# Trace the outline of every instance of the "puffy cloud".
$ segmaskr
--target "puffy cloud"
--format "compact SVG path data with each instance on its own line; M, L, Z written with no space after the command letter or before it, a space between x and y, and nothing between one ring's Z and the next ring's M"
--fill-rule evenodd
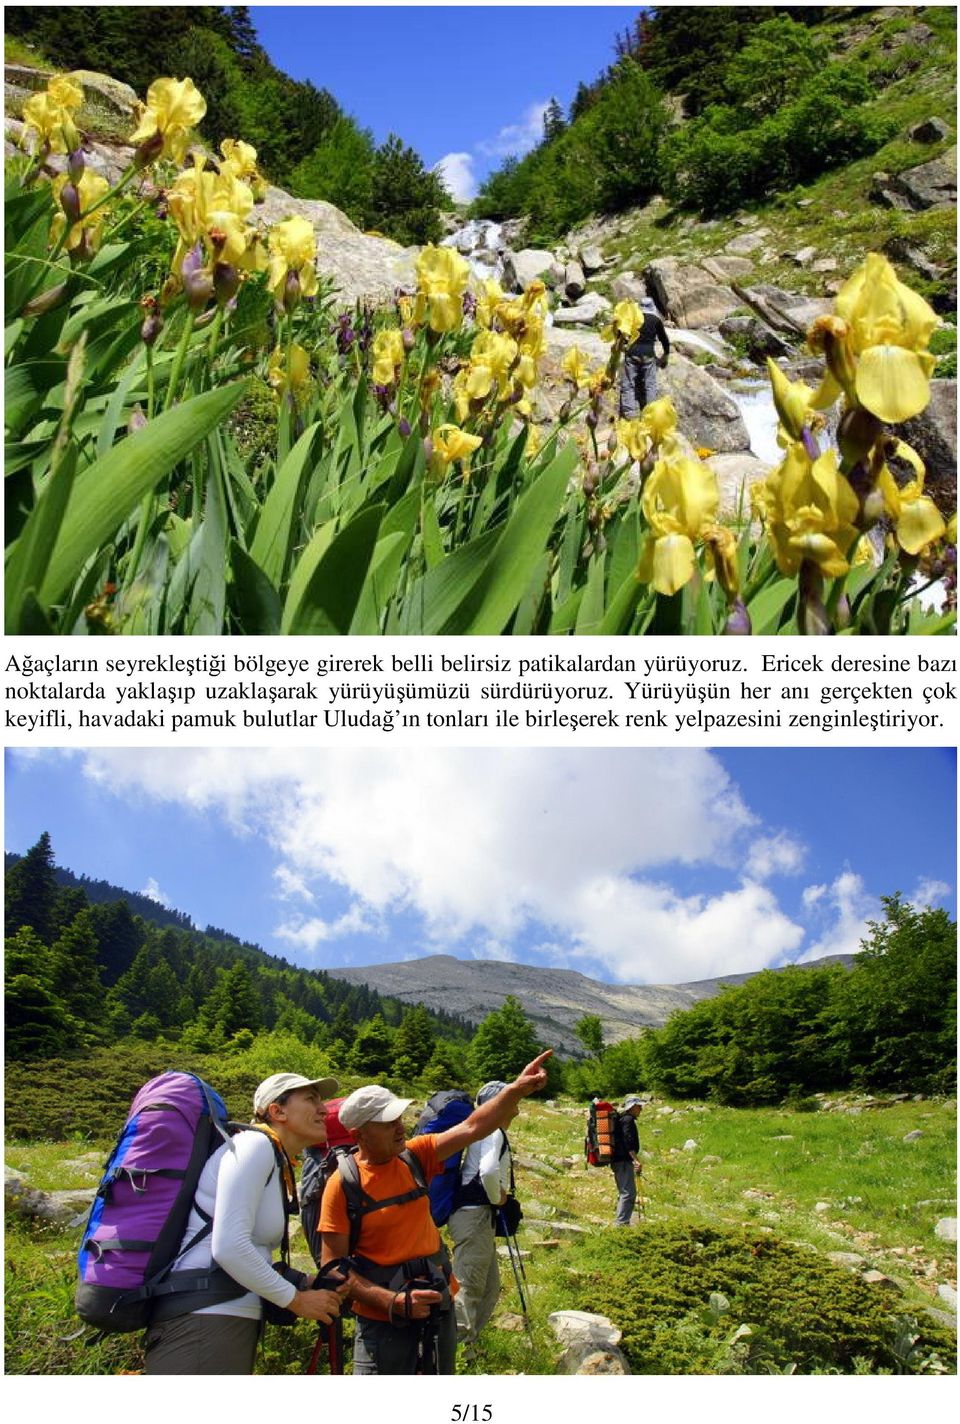
M682 896L664 881L670 866L722 867L734 873L745 860L782 867L797 861L798 847L783 832L765 837L720 760L704 749L571 751L515 749L392 751L376 749L219 751L89 750L83 756L88 774L127 799L145 795L224 816L234 828L265 837L277 858L277 884L291 893L346 896L347 914L287 918L276 934L307 953L333 940L388 927L388 917L413 915L426 949L502 957L516 956L519 937L545 945L543 960L624 981L673 982L756 969L798 951L803 935L764 885L750 881L724 892Z
M804 903L815 919L814 932L820 936L797 957L796 962L807 962L829 955L858 953L862 940L869 935L868 920L881 918L881 906L877 898L867 892L861 876L846 867L831 884L811 887L804 891Z
M539 101L530 105L524 112L519 122L505 126L492 138L478 142L476 146L481 153L490 157L522 156L536 146L543 139L543 119L548 106L548 101Z
M477 179L474 170L475 159L472 154L465 152L447 154L436 163L433 170L441 178L454 200L458 202L468 202L477 195Z
M952 887L948 884L937 879L923 878L918 883L913 893L909 897L910 903L921 909L934 908L950 896Z
M762 836L754 840L749 848L743 874L749 879L766 880L775 875L795 875L803 868L807 851L805 846L785 832L781 831L771 836Z
M157 881L154 877L149 877L146 884L139 893L149 899L166 908L172 908L172 902L168 896L162 891Z
M278 886L278 897L282 899L301 898L309 902L313 901L314 895L301 876L284 863L276 867L273 873Z

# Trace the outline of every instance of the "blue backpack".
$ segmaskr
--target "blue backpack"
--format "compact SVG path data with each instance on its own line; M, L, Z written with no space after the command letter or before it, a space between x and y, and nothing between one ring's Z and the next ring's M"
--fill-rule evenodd
M433 1094L416 1124L414 1136L443 1132L461 1123L473 1113L474 1105L469 1095L459 1090L447 1090ZM459 1152L446 1160L442 1173L432 1180L429 1189L431 1215L437 1227L444 1225L456 1208L460 1187L461 1156Z

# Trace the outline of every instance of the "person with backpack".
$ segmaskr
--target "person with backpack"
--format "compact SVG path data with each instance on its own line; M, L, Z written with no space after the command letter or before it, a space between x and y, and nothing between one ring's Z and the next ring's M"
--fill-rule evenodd
M454 1244L453 1270L460 1287L455 1302L458 1332L463 1338L468 1358L474 1354L480 1332L491 1318L501 1289L501 1284L496 1247L496 1220L498 1209L506 1204L512 1186L512 1167L510 1147L504 1129L519 1114L519 1104L514 1104L510 1115L502 1125L486 1137L471 1144L463 1154L459 1175L459 1186L447 1225ZM507 1086L503 1081L491 1081L482 1087L475 1098L477 1108L495 1099Z
M616 1115L613 1154L611 1165L618 1191L618 1198L615 1222L616 1226L629 1226L637 1197L637 1176L642 1172L639 1137L636 1122L643 1105L641 1099L635 1095L628 1095L624 1100L621 1112Z
M337 1289L300 1289L272 1265L273 1252L287 1239L288 1216L298 1208L292 1159L320 1137L324 1120L324 1099L338 1091L334 1079L311 1080L293 1073L276 1073L259 1085L254 1095L254 1130L235 1132L210 1154L201 1173L176 1263L178 1270L206 1273L207 1289L158 1297L144 1341L145 1374L251 1374L266 1302L325 1325L334 1319L349 1288L346 1282ZM212 1289L218 1294L215 1303L202 1303Z
M657 398L657 367L665 368L669 359L670 347L669 337L653 298L644 297L639 304L644 319L637 336L625 352L619 381L619 413L621 418L631 420L639 417L645 408ZM656 357L656 345L659 341L663 353Z
M456 1319L452 1304L458 1285L430 1209L428 1182L443 1172L443 1163L508 1123L521 1099L545 1087L547 1050L528 1064L518 1078L452 1128L407 1139L402 1119L411 1102L378 1085L363 1086L345 1099L339 1110L340 1122L357 1136L358 1153L342 1157L323 1194L320 1219L323 1263L350 1256L357 1267L350 1273L351 1299L357 1325L354 1347L354 1375L455 1374Z

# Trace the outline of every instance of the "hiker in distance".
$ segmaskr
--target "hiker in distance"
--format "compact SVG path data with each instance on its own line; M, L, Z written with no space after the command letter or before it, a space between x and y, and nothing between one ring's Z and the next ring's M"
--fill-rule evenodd
M625 353L620 375L619 392L619 413L622 419L633 419L640 416L644 408L657 398L657 367L666 368L671 344L654 300L645 296L639 304L643 313L643 324L636 338ZM656 357L656 345L659 341L663 353Z
M320 1218L323 1263L350 1255L358 1269L350 1275L351 1301L357 1321L353 1371L355 1375L455 1374L456 1316L451 1304L458 1285L430 1210L428 1182L442 1172L445 1160L510 1122L521 1099L545 1087L547 1050L526 1066L518 1078L454 1127L406 1140L402 1116L411 1103L376 1085L360 1088L346 1098L339 1110L340 1122L358 1138L358 1153L341 1159L323 1194Z
M617 1116L613 1159L611 1165L618 1191L618 1198L615 1222L616 1226L629 1226L637 1197L637 1177L642 1173L642 1164L639 1156L640 1148L636 1119L642 1110L642 1101L637 1095L628 1095L624 1100L621 1112Z
M448 1225L454 1245L453 1270L460 1287L455 1302L458 1332L464 1340L468 1359L474 1352L479 1334L492 1316L501 1289L496 1236L498 1210L506 1208L512 1185L511 1150L504 1130L519 1113L519 1104L515 1102L509 1117L493 1133L471 1144L463 1155L459 1175L459 1183ZM478 1108L498 1097L508 1086L501 1081L492 1081L482 1086L475 1100Z
M275 1251L286 1239L288 1214L297 1205L292 1159L323 1136L324 1099L336 1093L338 1085L334 1079L311 1080L293 1073L276 1073L259 1085L254 1094L254 1122L260 1130L238 1132L212 1154L202 1170L177 1261L178 1270L208 1270L208 1281L220 1300L209 1305L210 1291L159 1298L145 1336L145 1374L252 1374L265 1302L327 1325L339 1314L341 1302L350 1287L345 1283L336 1290L299 1290L270 1264ZM198 1244L190 1245L212 1216L212 1230Z

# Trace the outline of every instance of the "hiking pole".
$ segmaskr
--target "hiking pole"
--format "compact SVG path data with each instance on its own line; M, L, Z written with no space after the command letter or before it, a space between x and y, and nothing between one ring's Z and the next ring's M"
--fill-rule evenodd
M519 1246L516 1250L516 1255L509 1235L505 1235L508 1253L521 1305L521 1310L526 1321L527 1310L526 1303L521 1283L522 1260L519 1259Z
M644 1198L641 1188L642 1182L642 1166L636 1171L637 1201L638 1215L641 1220L645 1219Z

